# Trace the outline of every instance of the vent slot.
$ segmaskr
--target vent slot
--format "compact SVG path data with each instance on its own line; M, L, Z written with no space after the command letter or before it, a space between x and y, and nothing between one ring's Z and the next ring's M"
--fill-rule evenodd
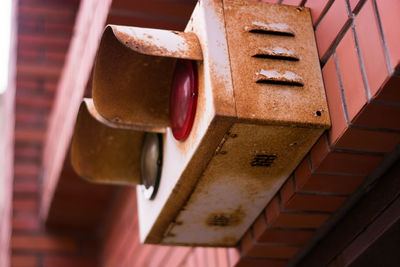
M297 86L301 87L305 85L301 77L294 73L293 72L287 71L283 74L280 73L274 70L266 70L262 69L259 73L256 73L255 78L255 82L257 83L274 84L284 85Z
M252 57L259 58L273 59L284 60L295 61L299 61L299 57L294 51L279 47L274 47L276 48L260 48L255 52L252 55Z
M273 154L256 154L252 161L251 161L250 165L254 167L258 166L261 167L270 167L273 163L277 157L277 155Z
M277 23L265 24L261 22L254 22L249 26L245 26L245 30L251 33L262 34L270 34L274 35L287 36L294 37L295 33L290 26L287 25L282 23Z
M231 219L230 217L223 215L216 215L207 223L211 226L219 226L221 227L230 225Z

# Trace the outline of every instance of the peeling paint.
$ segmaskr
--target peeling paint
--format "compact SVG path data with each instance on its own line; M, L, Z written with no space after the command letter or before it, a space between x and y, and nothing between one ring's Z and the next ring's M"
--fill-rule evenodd
M295 36L295 34L294 30L289 26L287 24L281 23L274 23L266 24L262 22L252 22L251 26L245 26L245 30L251 32L256 32L263 33L261 32L270 33L278 33Z
M251 56L256 57L261 57L282 59L291 60L299 60L299 56L297 55L295 51L280 47L275 47L273 48L258 48L256 52Z
M294 73L290 71L286 71L282 74L274 70L266 70L262 69L257 73L256 74L256 80L257 82L264 81L277 81L289 83L293 83L293 85L299 84L304 85L304 83L301 77Z

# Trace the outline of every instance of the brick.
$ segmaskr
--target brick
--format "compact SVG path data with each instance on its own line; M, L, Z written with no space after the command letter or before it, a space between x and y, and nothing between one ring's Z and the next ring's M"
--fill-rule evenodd
M252 227L254 238L258 243L277 243L293 245L301 245L306 243L311 237L315 232L312 230L300 230L284 229L274 228L268 227L266 223L264 218L264 214L261 214L254 223Z
M197 247L191 252L195 254L195 258L197 263L197 266L207 266L208 263L205 252L205 248L201 247Z
M355 191L360 184L364 181L365 177L345 175L333 175L313 173L310 168L309 161L307 157L297 168L295 171L294 177L296 181L296 189L302 191L307 191L324 192L342 194L350 194Z
M389 74L388 71L385 58L384 51L375 13L373 7L372 0L368 0L364 5L355 20L355 25L365 69L371 96L375 96Z
M39 33L43 32L43 24L42 22L31 18L32 17L20 16L19 19L18 27L20 32L27 33Z
M58 85L57 81L47 80L46 80L43 87L46 92L53 92L53 94L56 90Z
M55 62L59 62L63 63L65 59L66 55L66 53L57 51L46 51L45 54L45 59L49 61Z
M400 61L400 51L399 49L400 45L400 37L398 29L398 25L400 24L400 16L399 18L400 10L400 2L397 0L376 0L377 5L381 20L383 31L386 41L389 54L390 60L392 67L394 67L398 65Z
M70 238L54 236L46 235L30 236L18 234L14 234L11 239L11 247L13 251L27 251L36 252L34 251L43 252L57 251L62 252L72 252L77 250L77 242Z
M324 56L341 30L349 20L348 13L346 5L345 0L336 0L329 9L328 11L321 21L317 28L315 32L318 49L320 58L324 57Z
M15 231L36 232L40 230L40 222L38 217L34 212L32 213L16 213L13 215L12 222L12 230Z
M15 118L17 126L19 124L22 126L30 125L28 126L41 125L41 126L45 125L47 117L40 113L36 112L31 112L24 110L18 110L15 114Z
M302 193L297 192L294 184L293 179L289 179L284 185L280 191L281 201L282 208L286 210L299 210L316 211L333 212L337 210L343 203L346 199L346 197L339 196L325 195L321 195Z
M48 110L52 107L53 103L53 99L50 97L44 95L32 94L28 94L21 92L17 94L16 100L16 104L21 108L28 108L32 109L36 108Z
M182 267L196 267L198 266L197 263L194 253L190 253L186 259L184 265L183 263ZM224 265L221 266L225 267L229 267L229 265L224 266ZM138 266L140 266L139 264Z
M282 204L284 209L289 210L313 211L333 212L337 210L343 203L347 199L346 197L325 195L319 195L300 193L293 193L289 199ZM290 196L284 196L287 198Z
M336 67L333 56L331 56L323 68L322 71L325 87L332 126L329 132L330 140L331 143L335 143L337 139L341 136L348 126L346 120L345 114L342 97L340 89L339 80Z
M256 219L254 222L252 226L252 230L255 238L257 242L260 242L259 239L260 236L268 229L265 216L265 212L263 211Z
M320 17L322 13L329 1L327 0L307 0L305 4L305 6L310 8L312 17L313 24L315 25L315 24Z
M45 130L43 129L26 129L22 130L20 129L16 129L15 132L15 140L19 142L33 142L40 143L44 140L45 134Z
M13 190L14 194L19 195L23 194L24 195L37 195L39 191L39 187L37 182L35 181L25 181L27 180L20 181L16 181L18 180L14 181Z
M39 267L39 261L38 256L32 255L12 255L11 258L11 267Z
M157 252L152 254L151 257L148 257L148 266L159 266L161 267L163 262L167 259L172 251L172 247L169 247L165 246L163 247L159 247L157 248ZM194 250L198 253L202 253L203 256L202 259L204 262L205 260L204 248L197 248ZM207 266L205 265L199 265L202 266Z
M227 249L223 248L215 248L216 252L216 256L217 266L220 267L229 267L229 265L227 253Z
M343 175L339 175L317 174L315 173L310 176L308 180L301 189L302 190L306 191L323 192L341 194L352 194L364 181L366 177L357 176Z
M241 258L235 265L232 266L239 267L250 267L248 266L255 267L266 267L264 266L273 267L281 267L285 266L287 261L285 260L281 260L263 259Z
M17 75L30 76L34 77L51 78L57 78L61 75L62 66L60 65L53 64L51 65L47 63L37 63L25 62L22 64L18 63L17 66Z
M20 48L22 44L27 47L34 48L50 48L50 50L60 50L65 51L68 49L69 43L69 39L68 37L64 37L49 35L41 34L43 35L37 34L18 34L18 43L21 43Z
M31 61L39 61L41 58L41 51L40 53L39 49L34 49L24 50L18 49L17 55L18 59L18 60Z
M313 236L314 232L313 230L299 230L281 229L269 228L261 234L258 238L257 241L263 243L261 242L272 243L280 243L292 245L302 245L308 242L309 239Z
M216 250L213 248L206 248L204 249L205 253L205 257L207 260L207 267L218 267L217 263L217 259ZM180 260L182 256L181 257L182 253L178 253L178 257L179 258L175 259L176 251L175 249L174 253L175 252L172 256L172 260L170 256L169 258L166 265L166 266L170 266L175 265L180 266L181 262Z
M387 102L400 103L400 76L393 75L388 78L374 97L378 100Z
M21 79L21 77L17 77L16 82L16 87L19 89L16 91L23 90L29 90L36 91L41 89L41 82L36 79L26 79L28 78Z
M58 20L62 19L67 20L63 22L70 21L70 25L74 23L76 9L72 7L70 8L65 7L61 8L55 5L36 4L38 5L26 4L22 3L19 7L19 16L23 16L27 15L34 18L38 20L44 17L49 18L57 19Z
M305 213L281 212L279 200L276 195L267 206L265 210L265 214L267 219L267 225L270 227L279 227L302 228L318 228L329 218L329 214L321 213Z
M227 252L228 258L230 265L231 266L235 266L238 262L240 258L240 253L237 248L227 248Z
M39 173L39 168L38 164L32 163L27 164L29 163L19 164L19 163L14 165L14 175L17 176L23 176L36 177Z
M173 247L169 256L163 261L162 266L181 266L187 256L192 252L192 248L190 247ZM212 267L218 267L216 260L216 252L215 248L205 248L206 255L208 260L208 262L207 266Z
M358 57L354 37L351 28L345 35L342 40L339 44L336 51L337 55L340 72L342 79L343 89L347 106L348 115L350 121L353 121L355 117L362 108L367 102L367 97L365 93L365 89Z
M266 208L265 210L265 214L267 219L267 224L269 225L273 225L273 222L279 217L280 213L280 205L278 196L275 196L269 203Z
M70 36L72 34L73 30L73 25L71 24L59 23L52 21L45 21L44 28L44 32L48 34L59 34L66 35Z
M376 128L396 130L400 130L400 106L387 105L379 103L371 103L365 107L358 115L354 120L354 124L363 126L367 126L371 127Z
M41 148L33 145L23 145L17 144L14 148L15 159L18 161L20 159L26 159L32 161L38 161L41 155Z
M326 137L322 136L319 140L314 146L311 151L311 155L312 169L315 171L322 172L341 173L345 174L362 175L367 175L374 170L377 165L381 162L383 156L379 154L366 154L350 152L342 152L330 150L327 143Z
M336 148L339 148L357 150L380 152L391 152L396 146L400 141L400 133L396 132L388 132L376 130L369 130L351 127L349 127L344 133L338 141L332 145Z
M44 3L53 3L59 6L62 5L64 8L64 6L69 7L71 6L76 8L79 5L80 1L81 0L66 0L68 1L64 0L44 0Z
M34 212L38 211L38 207L39 207L38 203L38 199L34 197L15 197L13 200L13 210L16 211L30 212Z
M43 258L43 267L72 267L70 266L79 267L94 267L98 266L98 265L94 257L90 257L70 256L69 255L63 256L49 255L45 255Z
M290 259L296 254L300 247L293 246L279 245L273 244L275 245L259 244L255 243L252 238L249 231L241 240L241 255L245 257L259 257L285 259Z
M315 229L321 227L323 224L330 216L329 214L319 213L298 213L286 212L282 212L273 222L272 220L271 226L276 227L302 228L306 228ZM267 219L268 221L268 216Z
M362 0L349 0L349 2L350 8L352 13L358 13L358 12L362 5L364 1Z

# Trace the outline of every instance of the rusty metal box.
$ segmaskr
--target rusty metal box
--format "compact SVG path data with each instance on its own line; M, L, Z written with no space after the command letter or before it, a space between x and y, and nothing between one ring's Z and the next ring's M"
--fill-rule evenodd
M237 0L199 1L186 28L184 33L116 26L110 26L103 37L96 65L93 92L94 104L83 110L92 114L100 127L110 127L116 131L131 132L131 136L117 137L135 141L119 150L121 158L134 155L131 160L133 166L137 163L137 147L144 131L163 132L163 163L158 193L152 201L144 197L143 187L137 187L138 206L141 240L146 243L177 245L216 246L234 246L278 190L330 123L310 13L306 8ZM168 90L176 57L197 60L199 80L199 89L196 115L191 133L185 141L175 140L168 125ZM72 157L79 169L86 167L76 159L82 151L78 146L91 146L90 142L98 142L110 135L98 130L98 137L87 135L82 142L73 141ZM138 170L131 166L129 170L116 174L115 168L107 171L108 176L113 175L134 177ZM112 182L112 179L97 178L92 174L86 174L87 179L100 182ZM89 165L96 161L99 167L103 161L88 160L94 152L83 159ZM158 104L151 100L150 88L154 88L153 97L157 96ZM182 41L174 41L173 35L183 37ZM172 42L176 49L167 48ZM150 106L151 110L146 110L141 106ZM118 169L124 168L118 160ZM104 153L100 157L107 158ZM136 79L142 79L139 84Z

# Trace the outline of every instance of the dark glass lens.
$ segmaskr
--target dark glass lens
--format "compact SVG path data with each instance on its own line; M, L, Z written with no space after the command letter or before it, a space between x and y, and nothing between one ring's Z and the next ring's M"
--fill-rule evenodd
M145 190L145 196L150 199L153 199L157 190L161 173L162 159L162 135L155 133L146 133L144 137L141 156L141 167L140 171L141 177L141 181L144 186Z

